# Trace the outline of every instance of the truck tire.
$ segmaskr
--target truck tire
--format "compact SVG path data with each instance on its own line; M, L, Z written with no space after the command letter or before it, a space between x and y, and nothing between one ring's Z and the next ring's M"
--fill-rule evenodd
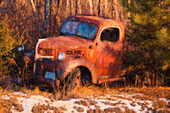
M66 93L67 91L78 90L81 86L81 70L78 68L76 68L72 70L68 75L66 79L66 85L65 83L66 87Z

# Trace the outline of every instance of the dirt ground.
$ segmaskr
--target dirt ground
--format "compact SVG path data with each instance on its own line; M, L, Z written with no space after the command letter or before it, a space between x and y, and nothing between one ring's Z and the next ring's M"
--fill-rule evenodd
M37 87L35 90L31 90L25 89L24 88L17 92L15 91L0 89L0 113L32 113L30 112L37 113L75 113L79 112L86 113L114 113L112 112L119 113L147 113L145 112L154 113L170 113L170 88L165 88L161 87L157 88L117 88L119 89L111 88L105 88L91 86L89 87L84 87L82 88L78 91L70 92L67 97L62 98L57 94L49 93L40 91Z

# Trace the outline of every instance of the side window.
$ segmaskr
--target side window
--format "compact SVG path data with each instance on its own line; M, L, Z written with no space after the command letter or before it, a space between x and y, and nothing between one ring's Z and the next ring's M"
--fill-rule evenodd
M117 28L109 28L104 30L103 30L101 34L101 41L105 41L104 40L112 42L117 42L119 39L119 29Z

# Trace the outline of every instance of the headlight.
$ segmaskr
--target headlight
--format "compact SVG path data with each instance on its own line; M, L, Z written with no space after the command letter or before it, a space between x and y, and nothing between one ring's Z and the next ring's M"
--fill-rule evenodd
M65 59L65 54L62 52L61 51L58 55L58 60L61 61L64 59Z
M19 45L18 49L19 53L20 51L24 51L24 45Z

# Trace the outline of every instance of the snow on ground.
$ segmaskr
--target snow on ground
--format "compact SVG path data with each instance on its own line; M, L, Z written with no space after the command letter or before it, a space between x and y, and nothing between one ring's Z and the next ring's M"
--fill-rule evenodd
M16 97L19 104L21 104L23 107L23 111L22 109L21 113L29 113L35 111L34 109L33 111L34 106L35 106L41 105L49 107L44 111L47 112L54 112L52 108L52 107L61 108L60 111L66 113L70 113L75 112L73 113L80 112L86 113L92 111L93 111L97 109L104 112L112 112L116 110L122 111L123 112L129 110L130 110L137 113L143 113L148 112L152 113L154 109L153 105L153 101L149 100L142 100L137 98L133 98L133 97L138 96L142 96L142 94L138 93L130 95L124 94L119 95L115 95L95 96L91 96L84 98L73 99L67 100L52 100L48 98L44 97L40 95L34 95L28 96L28 95L21 92L15 92L11 95L5 95L0 98L2 98L7 100L11 98L9 97ZM20 111L16 111L13 106L11 110L12 112L13 113L17 113ZM168 102L170 101L164 98L160 98L160 100L165 100L163 101Z

